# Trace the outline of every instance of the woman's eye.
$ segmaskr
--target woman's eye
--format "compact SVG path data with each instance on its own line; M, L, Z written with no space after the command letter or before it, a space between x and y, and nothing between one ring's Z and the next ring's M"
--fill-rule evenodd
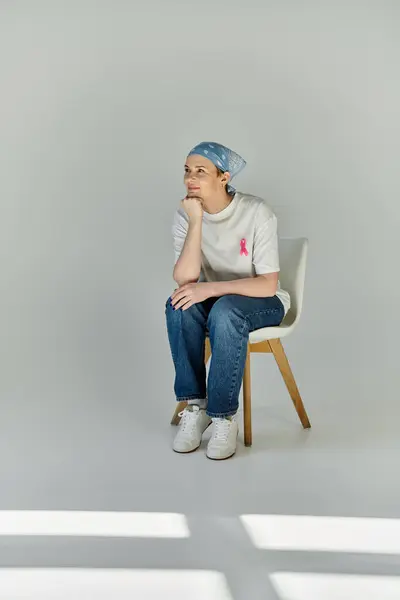
M199 169L199 173L200 172L204 173L205 172L204 169Z

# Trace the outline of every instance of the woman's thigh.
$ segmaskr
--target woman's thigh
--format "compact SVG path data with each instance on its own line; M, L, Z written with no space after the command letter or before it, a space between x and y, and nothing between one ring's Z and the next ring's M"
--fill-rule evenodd
M280 299L276 296L271 297L257 298L239 295L226 295L216 300L210 310L208 320L210 325L211 319L215 322L221 321L232 318L238 318L245 319L248 327L248 331L253 331L265 327L279 325L284 317L284 308Z

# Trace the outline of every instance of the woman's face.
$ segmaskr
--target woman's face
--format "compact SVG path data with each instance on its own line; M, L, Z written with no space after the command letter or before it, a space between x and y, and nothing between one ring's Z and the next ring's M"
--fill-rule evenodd
M186 160L184 179L184 183L186 187L188 197L198 197L205 201L214 196L223 189L223 184L227 179L230 174L224 174L222 179L215 165L208 159L200 155L189 155Z

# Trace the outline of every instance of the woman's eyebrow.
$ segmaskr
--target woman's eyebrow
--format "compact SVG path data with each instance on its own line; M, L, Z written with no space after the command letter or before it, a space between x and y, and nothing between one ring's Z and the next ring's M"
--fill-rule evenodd
M208 168L203 165L195 165L195 168L201 168L206 169ZM187 165L185 165L185 168L191 168Z

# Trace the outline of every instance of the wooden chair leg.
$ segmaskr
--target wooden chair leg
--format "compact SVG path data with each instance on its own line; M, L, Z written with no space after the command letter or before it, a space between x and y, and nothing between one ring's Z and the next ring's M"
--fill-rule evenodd
M252 446L252 429L251 406L251 377L250 346L248 346L247 352L247 356L244 373L243 382L243 407L244 429L244 442L245 446Z
M207 364L209 359L211 355L211 347L209 338L206 338L205 347L205 364Z
M269 344L288 390L299 418L304 428L310 428L311 426L298 389L297 385L290 366L282 345L280 339L275 339L273 340L269 340Z
M179 413L183 411L187 405L187 401L180 401L182 402L178 402L175 411L171 420L171 425L177 425L181 422L180 421ZM205 348L205 363L206 365L211 355L211 348L210 343L208 338L206 339Z
M178 425L181 419L179 416L179 413L184 410L187 405L187 401L180 401L182 402L178 402L173 416L171 421L171 425Z

